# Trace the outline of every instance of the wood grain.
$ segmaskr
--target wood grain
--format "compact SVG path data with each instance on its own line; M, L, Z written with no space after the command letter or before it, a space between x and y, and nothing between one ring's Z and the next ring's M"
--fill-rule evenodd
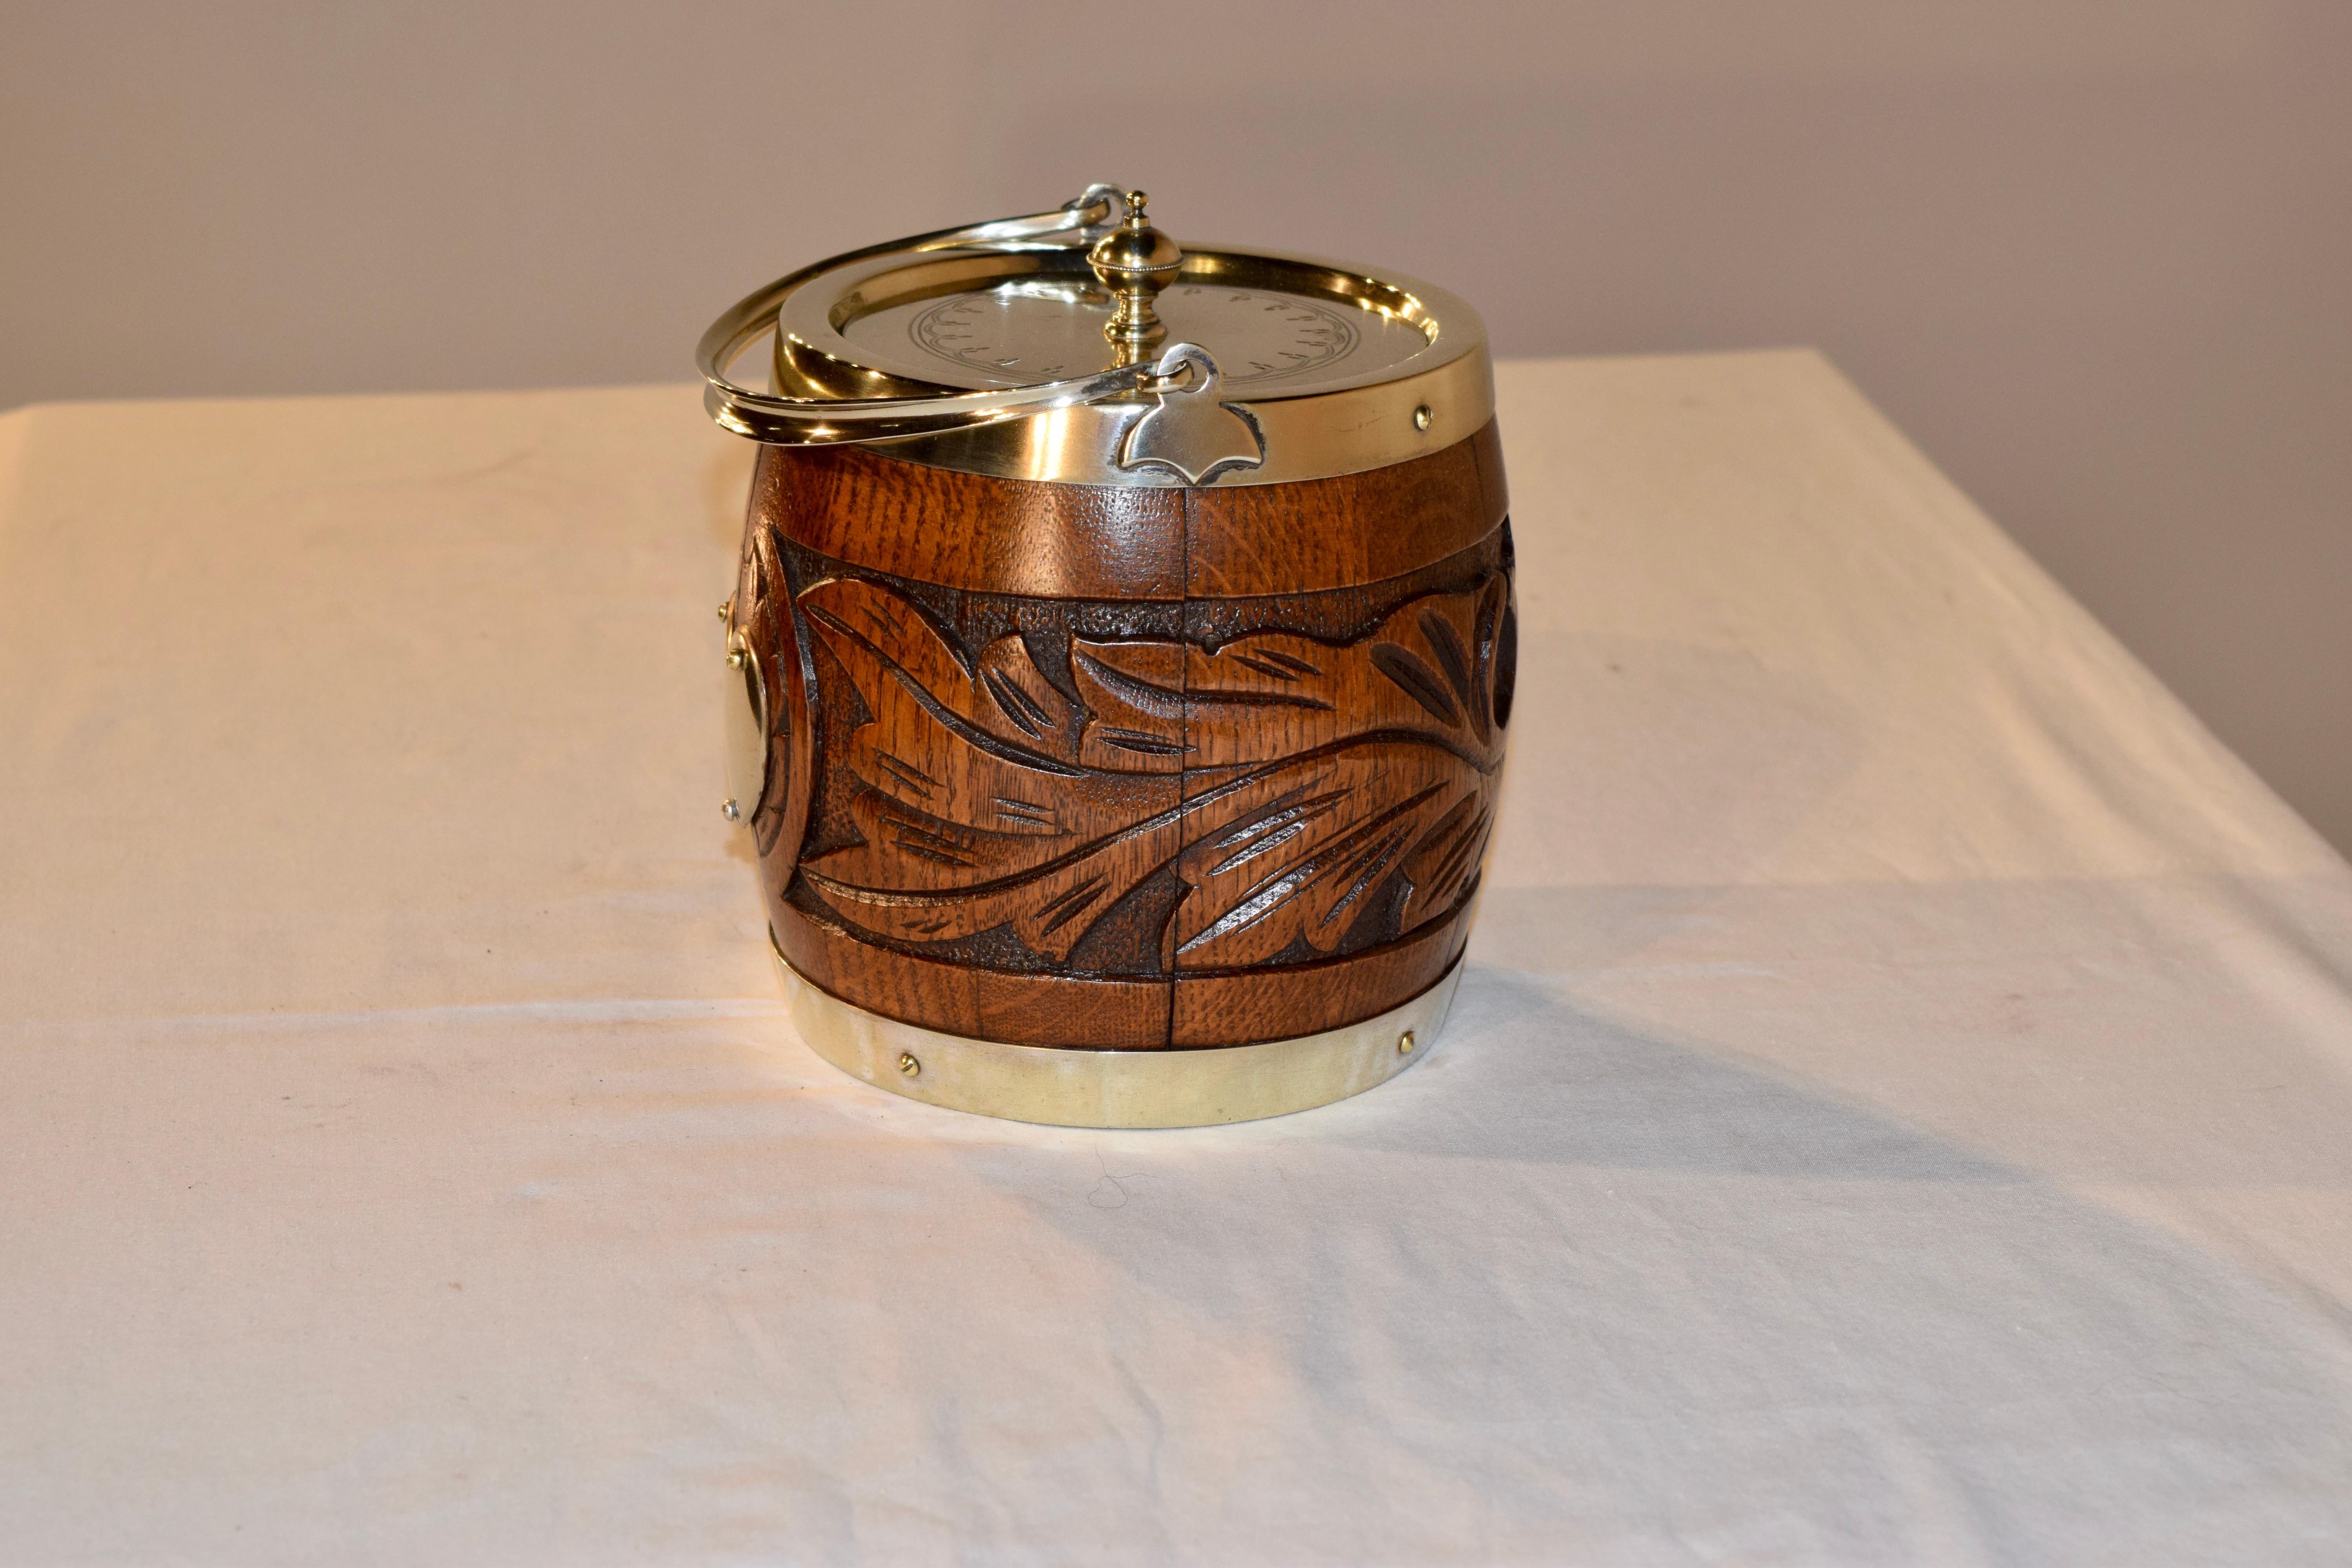
M780 950L801 975L836 997L886 1016L943 1032L1015 1044L1102 1049L1165 1048L1171 1035L1171 984L1166 980L1125 980L1013 973L913 955L860 941L772 899L772 933Z
M1508 528L1470 529L1488 493L1476 439L1313 510L1339 542L1294 544L1321 579L1402 560L1404 571L1316 589L1185 598L997 592L882 571L899 526L939 497L919 486L884 506L877 496L908 465L852 451L770 472L756 490L739 586L739 617L772 673L771 783L755 822L775 939L794 968L830 994L885 1016L950 1033L1016 1043L1147 1049L1235 1044L1335 1028L1398 1005L1440 976L1460 947L1493 825L1516 665ZM1367 512L1377 492L1421 508L1389 533ZM1227 557L1272 582L1276 544ZM1430 521L1450 494L1455 521ZM1329 483L1261 489L1295 495Z
M950 588L1036 597L1171 600L1317 591L1377 583L1444 558L1489 533L1507 512L1498 437L1492 421L1471 437L1423 458L1361 473L1288 485L1185 488L1078 486L990 478L912 463L867 447L762 447L755 475L752 510L788 538L823 554L893 577Z
M789 448L762 447L755 474L752 510L793 540L821 553L898 577L947 587L1050 598L1076 597L1174 600L1184 595L1184 493L1174 488L1078 486L991 478L916 464L856 447Z
M1472 911L1467 909L1393 943L1344 958L1276 969L1180 974L1174 984L1169 1045L1173 1048L1211 1047L1286 1038L1342 1027L1402 1005L1441 979L1466 944Z
M1392 578L1467 547L1498 526L1507 509L1496 426L1491 421L1471 437L1425 458L1360 473L1287 485L1213 487L1186 490L1187 596L1213 598L1328 590Z

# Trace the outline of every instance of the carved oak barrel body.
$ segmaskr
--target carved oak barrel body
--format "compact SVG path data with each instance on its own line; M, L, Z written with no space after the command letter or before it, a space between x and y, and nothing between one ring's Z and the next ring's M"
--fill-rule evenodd
M1386 400L1393 462L1266 481L1283 432L1206 332L1207 373L1170 372L1085 403L873 444L773 439L760 451L729 626L758 752L728 800L755 845L772 940L802 1034L829 1058L898 1093L1031 1120L1128 1126L1234 1120L1313 1105L1380 1081L1426 1051L1451 994L1495 818L1517 664L1511 540L1491 399L1465 394L1462 370ZM1164 430L1166 459L1129 468L1145 416L1205 387L1244 449L1222 468ZM1100 459L1038 479L1040 443L1093 441ZM1430 387L1456 393L1441 422Z

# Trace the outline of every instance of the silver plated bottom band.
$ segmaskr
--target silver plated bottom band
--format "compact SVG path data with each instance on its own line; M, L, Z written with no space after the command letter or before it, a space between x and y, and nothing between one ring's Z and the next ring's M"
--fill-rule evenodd
M1252 1121L1314 1108L1375 1088L1428 1053L1444 1026L1461 975L1459 959L1437 983L1399 1007L1345 1028L1246 1046L1171 1050L1097 1050L1013 1045L945 1034L883 1017L836 998L799 975L772 946L789 1017L814 1053L857 1079L898 1095L951 1109L1033 1123L1094 1128L1173 1128Z

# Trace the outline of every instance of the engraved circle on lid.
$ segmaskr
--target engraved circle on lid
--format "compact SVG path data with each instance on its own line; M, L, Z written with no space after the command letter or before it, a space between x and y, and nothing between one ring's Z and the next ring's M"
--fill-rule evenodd
M852 342L871 342L883 333L899 336L928 356L960 367L989 384L1014 385L1081 374L1107 367L1112 359L1101 331L1114 307L1109 292L1090 282L1029 279L887 309L860 319L845 329ZM1407 321L1278 291L1181 282L1160 294L1156 305L1172 341L1200 342L1216 354L1227 387L1277 384L1346 364L1349 373L1402 363L1428 346L1423 331Z

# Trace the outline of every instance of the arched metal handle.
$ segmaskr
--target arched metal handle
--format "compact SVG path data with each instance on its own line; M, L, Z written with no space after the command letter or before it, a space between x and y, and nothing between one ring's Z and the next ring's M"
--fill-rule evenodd
M1149 362L1123 366L1081 377L1020 387L928 396L846 399L787 397L747 388L727 379L726 370L754 340L775 329L781 304L802 282L845 263L892 252L971 249L1018 251L1087 247L1118 227L1125 205L1119 186L1099 183L1055 210L1029 216L1003 219L867 247L800 269L746 298L714 321L698 344L697 360L706 382L705 407L722 427L766 444L788 446L873 442L950 431L1159 387L1164 374Z

